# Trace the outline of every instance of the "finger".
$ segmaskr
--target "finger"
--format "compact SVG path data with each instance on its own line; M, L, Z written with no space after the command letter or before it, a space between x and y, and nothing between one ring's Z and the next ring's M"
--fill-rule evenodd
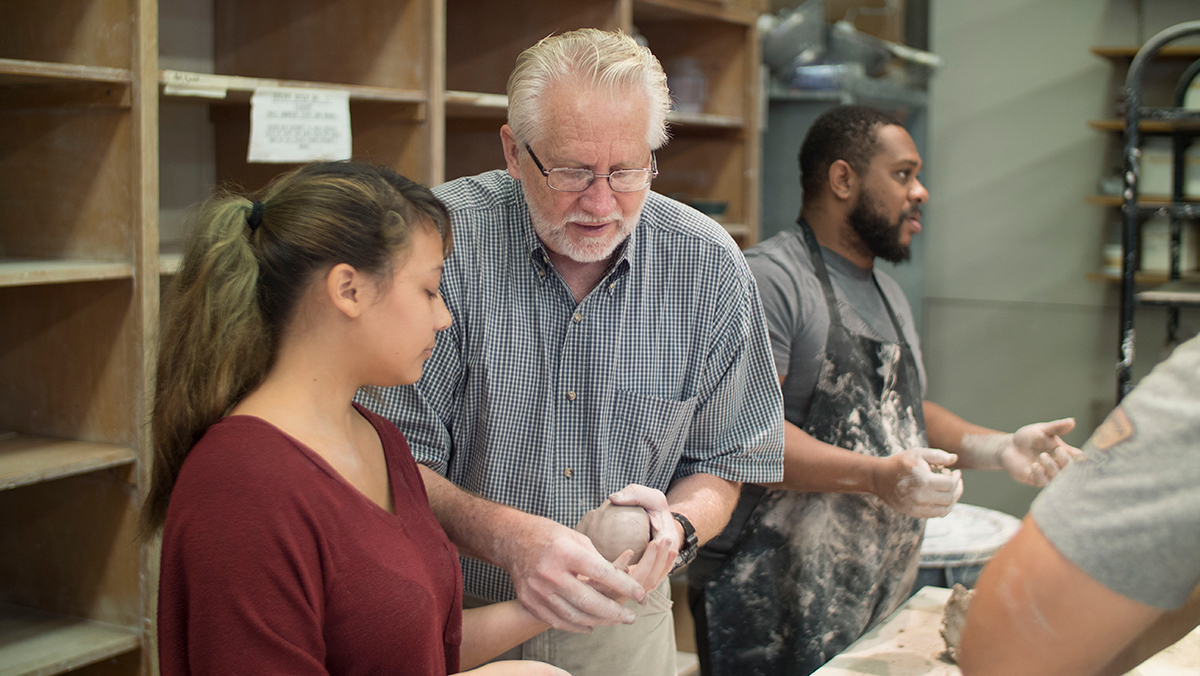
M585 574L601 588L611 590L617 598L633 598L640 603L645 600L646 591L642 585L629 575L616 569L601 557L603 565L591 567Z
M663 492L638 484L631 484L612 494L608 498L613 504L622 505L636 505L641 506L647 510L668 511L668 502Z
M1030 471L1027 483L1040 488L1046 486L1049 480L1040 464L1036 463L1030 463Z
M1076 424L1074 418L1066 418L1058 420L1052 421L1041 424L1042 430L1046 435L1051 436L1066 434L1073 430Z
M549 603L529 603L524 599L518 597L524 607L539 620L557 629L578 633L591 633L591 627L574 622L559 614Z
M1043 453L1038 456L1037 461L1042 468L1048 480L1053 479L1059 473L1060 467L1053 457L1048 453Z
M917 457L923 460L930 465L939 465L944 466L953 465L957 460L957 456L940 449L926 448L915 449Z
M589 626L603 626L633 622L635 618L633 612L614 599L608 597L601 588L593 588L597 580L590 580L586 583L573 579L570 583L562 585L560 589L548 599L553 609L565 619L574 623Z
M1072 461L1084 460L1087 456L1082 450L1066 444L1063 444L1055 448L1055 453L1060 453L1066 456L1069 462Z

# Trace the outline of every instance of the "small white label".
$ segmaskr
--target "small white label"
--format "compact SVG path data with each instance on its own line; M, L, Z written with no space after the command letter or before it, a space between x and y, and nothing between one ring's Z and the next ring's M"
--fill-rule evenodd
M276 88L256 88L251 100L251 125L248 155L248 162L271 163L289 163L322 160L342 160L351 158L352 141L349 108L349 93L344 91Z
M168 70L164 70L163 74L164 78L164 93L168 95L220 99L225 99L227 95L227 88L224 82L219 77L206 74Z

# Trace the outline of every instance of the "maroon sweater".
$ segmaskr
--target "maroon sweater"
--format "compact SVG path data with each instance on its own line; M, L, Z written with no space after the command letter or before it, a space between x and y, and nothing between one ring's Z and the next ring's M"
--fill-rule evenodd
M172 494L163 536L158 625L160 666L163 676L252 674L260 676L403 674L440 676L458 671L461 636L461 576L457 552L432 515L422 480L403 435L387 420L359 407L380 434L397 512L391 515L345 481L318 454L260 418L233 415L215 424L189 453Z

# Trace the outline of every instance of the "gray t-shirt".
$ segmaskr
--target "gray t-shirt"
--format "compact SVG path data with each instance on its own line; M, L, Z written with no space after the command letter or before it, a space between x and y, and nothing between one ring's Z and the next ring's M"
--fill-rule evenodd
M1086 460L1074 462L1044 489L1032 505L1032 516L1048 539L1062 554L1104 586L1131 599L1163 609L1179 608L1200 581L1200 336L1180 345L1169 359L1159 365L1114 409L1085 445Z
M756 279L765 314L777 373L787 377L782 387L786 420L802 428L817 383L827 340L830 318L825 298L800 228L795 226L745 251L746 260ZM909 304L898 284L883 271L864 270L836 252L821 246L823 259L832 283L843 323L852 334L882 341L896 342L895 330L879 292L881 288L901 324L906 340L912 348L919 375L921 391L925 392L926 378L918 338ZM878 289L872 279L878 279Z

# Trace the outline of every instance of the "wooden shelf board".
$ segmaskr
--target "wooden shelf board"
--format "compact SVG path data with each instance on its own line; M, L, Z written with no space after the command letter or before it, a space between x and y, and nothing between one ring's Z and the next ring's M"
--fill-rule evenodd
M133 267L130 263L68 259L36 259L0 258L0 287L5 287L131 278L133 273Z
M426 102L427 97L424 91L395 89L358 85L352 85L220 75L170 70L162 70L159 75L160 93L166 97L182 99L196 99L227 103L247 103L256 88L265 87L312 89L326 91L347 91L353 101L385 102L417 104Z
M745 237L750 235L750 229L748 225L743 223L727 223L717 221L732 237Z
M1142 304L1159 305L1171 304L1193 306L1200 306L1200 281L1194 280L1181 279L1167 282L1160 286L1140 292L1136 294L1137 301Z
M113 445L9 433L0 434L0 490L41 482L135 462L137 454L130 448Z
M177 274L182 262L182 253L160 253L159 258L160 275L172 275Z
M670 124L677 124L691 126L738 129L744 127L744 120L740 117L699 113L692 113L670 112L667 119Z
M672 0L633 0L633 17L635 22L640 19L661 20L717 19L723 21L751 26L757 22L759 13L751 7L737 5L722 1Z
M507 112L508 100L506 95L489 93L452 90L447 90L445 94L446 114L451 117L475 117L505 119Z
M120 84L129 85L132 81L132 72L126 69L10 59L0 58L0 83L11 84L61 83L66 82Z
M1087 203L1096 205L1114 207L1119 207L1123 206L1123 198L1119 195L1089 195L1084 199ZM1166 207L1172 203L1170 197L1165 195L1139 195L1138 205L1146 207ZM1184 198L1183 202L1200 202L1200 196L1189 196Z
M135 630L74 617L65 616L0 604L0 676L49 676L65 673L84 666L137 649L140 645L139 636Z
M1141 48L1136 46L1117 46L1113 47L1094 47L1090 50L1095 55L1115 60L1132 59ZM1200 45L1191 47L1165 47L1157 53L1157 58L1184 59L1193 59L1200 58Z
M1148 133L1168 133L1177 130L1200 132L1200 124L1192 122L1182 122L1176 123L1161 121L1140 121L1138 130ZM1125 120L1115 119L1108 119L1104 120L1089 120L1087 124L1091 128L1103 131L1116 132L1123 132L1125 128Z
M1143 272L1139 271L1135 275L1135 283L1140 285L1161 284L1168 282L1169 278L1168 272L1164 271ZM1086 278L1091 281L1119 283L1122 279L1118 272L1095 271L1087 273ZM1200 282L1200 272L1182 272L1181 276L1184 281Z

